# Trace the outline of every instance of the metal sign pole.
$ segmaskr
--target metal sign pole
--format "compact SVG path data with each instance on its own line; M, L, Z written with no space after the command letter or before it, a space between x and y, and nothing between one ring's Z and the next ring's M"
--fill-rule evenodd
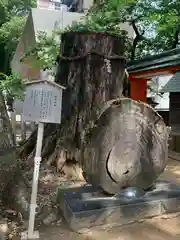
M30 239L34 239L39 238L39 234L38 232L34 232L34 226L36 210L37 205L36 205L38 186L39 173L41 158L41 154L43 138L44 128L44 123L39 123L38 126L37 142L36 147L36 151L34 161L34 167L33 180L31 197L30 210L29 224L28 231L28 238Z

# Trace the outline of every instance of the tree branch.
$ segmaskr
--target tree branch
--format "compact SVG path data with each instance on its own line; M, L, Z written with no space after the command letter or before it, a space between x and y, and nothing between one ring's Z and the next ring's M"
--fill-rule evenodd
M140 36L140 34L137 28L135 20L134 19L131 23L131 24L136 35L136 36Z
M143 41L141 40L145 40L145 38L143 36L145 32L144 30L141 34L140 34L136 25L136 21L134 20L132 20L131 24L136 35L135 39L134 39L132 48L131 53L131 60L134 60L135 59L135 55L136 49L138 42Z
M172 49L177 47L177 46L179 42L180 26L180 25L178 25L176 30L175 33L173 42L172 47Z

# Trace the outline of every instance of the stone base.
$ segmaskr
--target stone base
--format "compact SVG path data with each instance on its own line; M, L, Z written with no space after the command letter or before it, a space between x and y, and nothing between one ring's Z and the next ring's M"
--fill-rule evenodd
M101 190L92 186L87 186L76 188L58 188L57 199L59 205L67 222L71 229L77 232L81 232L92 227L96 227L102 225L124 225L132 222L139 221L143 219L169 213L178 212L180 211L180 188L176 185L163 181L158 181L156 184L155 189L151 191L145 193L145 195L141 197L128 200L119 195L116 197L111 197L103 194Z

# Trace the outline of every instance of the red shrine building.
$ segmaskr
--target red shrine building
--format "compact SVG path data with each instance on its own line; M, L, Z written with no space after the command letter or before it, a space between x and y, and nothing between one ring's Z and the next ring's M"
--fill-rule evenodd
M148 81L151 81L153 77L160 76L173 75L173 77L164 85L160 91L162 95L165 93L169 93L169 111L167 112L168 116L166 116L165 122L171 127L172 141L173 142L172 146L173 150L180 152L180 92L180 48L167 51L157 55L145 57L139 60L129 61L127 69L129 74L129 78L131 85L131 98L135 100L139 100L141 101L148 102L147 93L148 86ZM165 116L161 117L165 118Z

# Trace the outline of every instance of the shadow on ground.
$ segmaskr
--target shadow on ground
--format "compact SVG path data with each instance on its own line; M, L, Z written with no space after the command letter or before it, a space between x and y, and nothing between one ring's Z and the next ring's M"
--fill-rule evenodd
M118 227L111 229L93 229L87 233L83 234L78 234L71 231L68 228L65 224L58 228L58 227L42 229L43 232L40 239L47 240L51 239L52 240L103 240L159 240L180 240L180 218L173 218L171 219L158 219L148 220L142 223L138 223L129 225L122 227Z
M180 183L180 162L175 160L169 159L168 164L164 172L160 177L161 180L166 180L176 184Z

